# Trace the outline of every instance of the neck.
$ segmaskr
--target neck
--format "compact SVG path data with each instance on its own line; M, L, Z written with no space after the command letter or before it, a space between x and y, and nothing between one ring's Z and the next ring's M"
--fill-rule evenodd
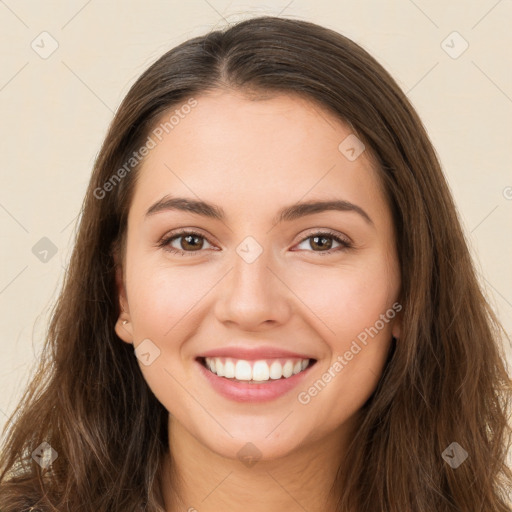
M280 458L255 460L251 463L237 459L223 457L210 449L193 436L173 417L169 415L169 443L170 449L163 466L162 481L162 495L166 512L216 512L221 509L249 512L274 512L286 510L292 512L335 512L339 492L333 492L332 487L338 470L343 462L347 442L353 434L356 421L355 417L328 436L299 446L293 451Z

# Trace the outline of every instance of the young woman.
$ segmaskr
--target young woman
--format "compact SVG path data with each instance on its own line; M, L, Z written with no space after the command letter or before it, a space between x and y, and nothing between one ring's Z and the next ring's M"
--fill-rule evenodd
M512 391L501 348L504 334L480 290L451 196L433 148L413 107L388 73L357 44L331 30L303 21L261 16L186 42L166 53L137 80L118 109L98 157L90 183L66 280L49 328L44 360L6 431L0 466L0 511L231 511L434 512L463 511L509 512L512 477L506 456L510 445L509 402Z

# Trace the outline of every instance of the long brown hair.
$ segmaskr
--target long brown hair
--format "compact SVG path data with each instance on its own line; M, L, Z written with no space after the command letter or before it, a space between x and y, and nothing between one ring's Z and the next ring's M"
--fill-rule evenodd
M11 512L29 509L103 512L161 510L157 490L163 455L168 451L167 426L168 413L153 395L143 377L131 347L119 339L113 329L120 313L115 278L115 250L122 256L127 216L139 165L125 165L144 143L162 115L215 88L231 88L253 94L299 94L323 106L350 125L376 160L395 223L402 284L400 301L403 307L401 338L393 344L379 385L363 408L363 419L347 454L350 472L340 465L332 490L338 500L337 512L463 511L510 512L511 472L506 459L511 440L509 408L512 389L501 344L506 336L480 290L455 207L435 153L419 117L392 77L363 48L336 32L309 22L262 16L187 41L166 53L137 79L117 111L95 163L62 292L54 308L40 366L6 429L0 464L0 511ZM34 461L32 453L46 441L58 456L46 469ZM443 455L447 448L452 457L455 441L469 456L456 470Z

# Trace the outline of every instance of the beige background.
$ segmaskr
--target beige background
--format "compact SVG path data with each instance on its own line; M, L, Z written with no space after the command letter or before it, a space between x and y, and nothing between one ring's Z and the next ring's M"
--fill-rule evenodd
M39 355L50 306L55 299L70 253L70 241L95 157L115 109L138 75L162 53L184 40L239 19L265 13L313 21L343 33L362 45L391 72L417 109L433 141L454 194L485 290L510 336L512 328L512 230L512 67L510 62L512 5L511 0L446 1L407 0L358 2L341 0L250 2L215 0L121 2L93 0L32 2L19 0L0 1L1 65L0 69L1 151L0 229L2 240L0 275L0 429L18 400ZM51 240L57 252L44 263L31 250L43 236ZM508 357L512 362L512 350L507 346Z

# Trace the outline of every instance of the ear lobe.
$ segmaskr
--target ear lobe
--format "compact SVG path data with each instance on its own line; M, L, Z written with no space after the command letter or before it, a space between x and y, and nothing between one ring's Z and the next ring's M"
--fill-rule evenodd
M125 342L132 344L133 340L132 327L130 319L127 296L123 276L123 269L118 261L117 254L114 254L115 268L115 274L117 297L119 304L120 314L115 325L115 331L119 338Z
M133 344L133 340L132 327L130 321L122 317L125 315L121 315L118 319L115 325L115 331L119 338L123 341L129 344Z

